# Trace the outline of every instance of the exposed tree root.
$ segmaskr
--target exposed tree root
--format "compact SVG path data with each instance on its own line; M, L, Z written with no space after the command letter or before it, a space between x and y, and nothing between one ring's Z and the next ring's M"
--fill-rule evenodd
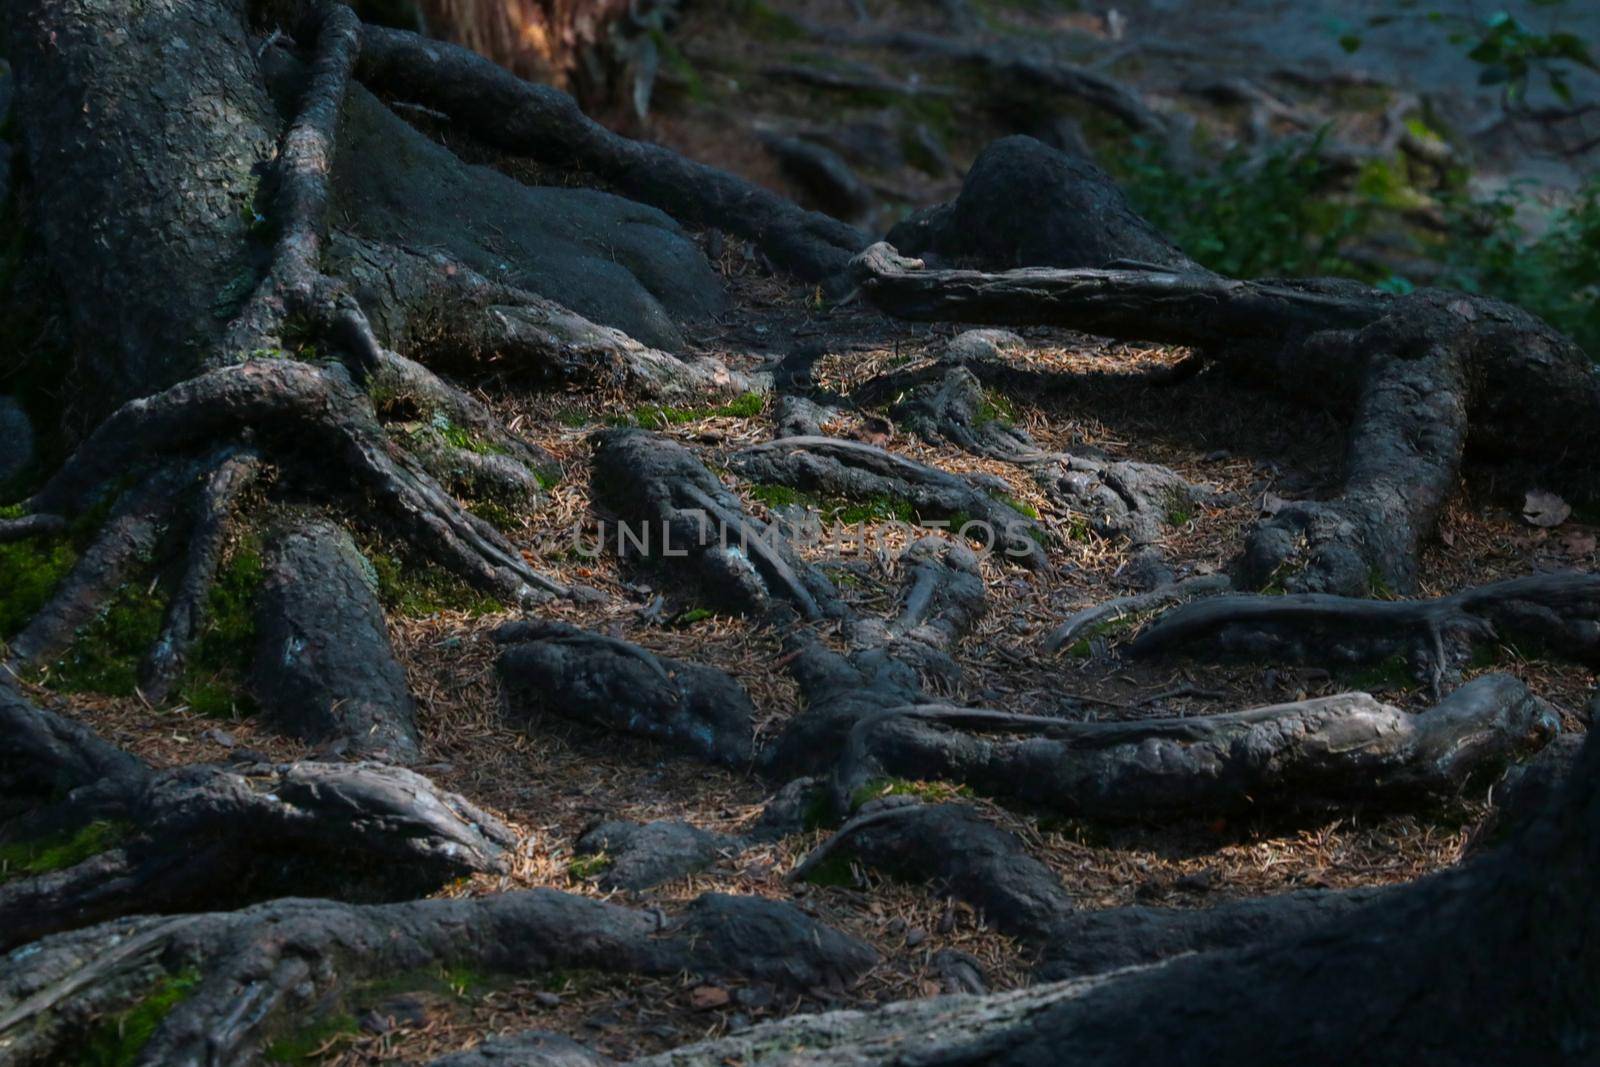
M527 83L471 51L406 32L367 26L357 76L372 88L437 108L489 144L552 165L585 170L626 196L661 209L688 224L723 229L754 241L773 262L810 281L836 276L868 240L852 227L819 214L803 211L783 198L719 170L692 162L664 148L620 137L584 116L569 96L548 87Z
M642 344L617 328L600 325L544 297L487 278L439 251L409 249L336 233L329 244L335 270L348 280L382 340L395 347L415 351L431 364L467 374L486 375L551 384L572 383L631 390L646 396L684 397L716 390L753 390L760 384L709 357L687 360Z
M106 523L46 604L10 643L10 664L35 668L49 663L69 648L82 628L98 614L104 603L128 578L133 568L151 559L181 507L181 496L199 472L226 462L225 454L201 462L185 458L161 465L118 499Z
M253 692L270 722L287 734L328 746L330 750L404 763L415 760L421 752L415 726L415 707L407 688L405 674L396 659L367 564L344 529L328 521L303 520L280 525L267 533L263 558L264 580L255 600L256 651L249 681Z
M577 854L605 857L606 864L597 881L602 889L642 890L704 869L724 854L737 851L743 846L740 839L700 829L688 823L676 821L656 821L644 824L620 821L608 821L588 829L575 845Z
M353 375L360 381L377 369L382 350L362 309L341 283L321 272L324 227L340 109L361 44L361 25L354 11L340 2L314 5L315 56L297 114L285 133L277 164L273 206L279 230L270 270L231 324L221 351L228 360L247 358L253 353L279 347L287 319L297 315L315 326L318 333L334 341L351 358Z
M686 555L708 597L735 610L762 616L775 604L787 604L809 620L842 615L844 610L828 580L797 557L779 529L750 518L737 498L688 451L672 441L644 431L618 429L596 435L593 465L595 491L622 519L617 531L621 554L662 559Z
M1033 521L997 497L1008 488L1003 481L978 485L975 481L933 468L868 444L829 437L785 438L752 447L732 456L729 462L741 475L760 482L781 484L810 492L867 500L884 499L909 503L917 521L944 520L961 536L978 538L1010 559L1034 568L1047 568L1049 560L1042 543L1048 535Z
M1592 930L1592 882L1600 804L1600 746L1589 744L1573 777L1533 824L1478 861L1390 891L1321 921L1292 925L1260 944L1178 956L1164 963L987 997L942 998L894 1005L874 1012L837 1012L770 1023L639 1062L680 1067L726 1063L958 1065L985 1062L1037 1065L1057 1062L1066 1047L1076 1062L1104 1065L1296 1062L1330 1067L1371 1057L1378 1047L1389 1062L1476 1063L1486 1047L1520 1062L1563 1062L1600 1044L1600 1024L1587 991L1600 972Z
M859 619L853 627L852 643L862 648L883 648L891 656L917 668L925 677L932 676L953 687L961 672L952 655L961 641L987 610L987 589L979 571L977 557L962 543L930 535L909 544L902 557L903 583L897 612L891 619Z
M232 907L291 894L357 901L404 900L475 872L503 870L514 836L497 821L463 799L404 769L371 764L324 764L305 762L283 765L194 766L157 773L117 816L128 833L110 849L67 869L0 884L0 950L120 916Z
M563 623L528 620L509 623L495 631L495 641L507 646L496 662L509 712L519 717L551 714L651 737L714 762L740 767L748 765L753 755L753 706L738 683L721 671L656 655L628 642L587 632Z
M181 678L194 644L206 626L209 594L226 549L231 515L238 498L254 484L262 469L261 455L248 448L227 457L208 474L195 502L195 513L184 558L184 574L165 612L161 633L141 665L140 690L152 703L163 703Z
M1180 606L1159 616L1138 635L1131 648L1137 655L1162 655L1204 647L1205 651L1292 662L1373 663L1398 655L1410 656L1435 686L1469 653L1472 645L1487 640L1524 641L1586 664L1600 663L1600 576L1570 573L1541 575L1503 581L1424 601L1382 601L1309 594L1278 596L1219 596Z
M74 1051L90 1019L135 1005L163 976L190 975L192 987L159 1025L134 1062L141 1065L198 1065L250 1059L266 1038L302 1027L305 1019L333 1011L361 995L361 983L415 974L420 982L443 965L470 966L488 973L519 977L575 967L624 974L728 976L799 991L851 981L877 961L872 949L781 904L753 897L701 896L676 920L546 889L476 898L362 906L311 900L278 901L237 912L123 920L43 940L31 947L29 968L0 978L0 1052L19 1065L53 1062Z
M8 674L0 670L0 814L7 816L58 800L71 804L76 796L97 809L111 809L144 788L150 770L136 757L102 740L92 729L36 706L16 689Z
M1045 651L1052 653L1095 635L1099 628L1130 616L1149 611L1192 596L1205 596L1226 592L1232 588L1231 580L1225 575L1203 575L1129 596L1118 598L1095 605L1071 616L1048 635L1043 646Z
M789 876L794 879L812 878L824 864L848 857L901 880L930 882L935 890L970 904L1000 931L1029 941L1047 936L1059 918L1072 910L1072 902L1052 870L1028 854L1020 839L988 822L969 805L953 804L924 805L905 797L893 797L871 802L803 860Z
M129 403L106 419L27 505L30 511L73 514L84 508L101 485L120 475L131 459L167 454L237 435L245 426L255 429L265 453L283 461L286 471L299 469L287 461L310 450L315 456L313 473L365 495L363 503L395 531L440 564L475 585L517 603L570 592L566 588L533 571L490 525L468 514L405 454L391 445L363 399L335 369L274 358L252 361L206 373L147 399ZM269 435L278 448L266 447Z
M1214 357L1299 393L1321 388L1321 402L1348 402L1355 410L1344 488L1332 501L1291 503L1254 533L1242 563L1244 578L1259 585L1275 575L1292 591L1365 592L1375 574L1397 590L1415 587L1417 542L1428 533L1456 474L1470 424L1475 442L1490 449L1524 454L1552 448L1564 454L1588 439L1584 426L1600 406L1600 387L1581 352L1538 320L1504 304L1427 290L1397 298L1341 282L1239 282L1204 274L1152 270L1026 269L997 274L928 270L879 244L856 260L857 278L873 301L901 317L1000 323L1053 323L1115 336L1200 346Z
M966 783L986 795L1014 797L1062 812L1096 818L1131 819L1245 810L1268 804L1307 806L1335 802L1391 803L1453 792L1472 774L1544 744L1560 730L1557 714L1510 675L1489 675L1461 687L1428 712L1413 715L1360 692L1195 718L1110 722L1065 722L984 710L925 705L888 709L854 723L849 744L835 771L835 797L848 798L865 782L885 775ZM1026 735L1014 740L987 741L952 726Z

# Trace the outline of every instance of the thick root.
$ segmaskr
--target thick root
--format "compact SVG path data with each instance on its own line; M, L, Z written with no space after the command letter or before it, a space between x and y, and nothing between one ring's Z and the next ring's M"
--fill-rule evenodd
M1543 745L1560 731L1557 713L1509 675L1489 675L1462 687L1429 711L1413 715L1360 692L1195 718L1114 722L1065 722L988 711L925 705L891 709L858 721L835 774L835 796L849 798L865 782L888 776L962 782L987 795L1013 797L1070 814L1093 818L1134 819L1250 810L1265 804L1305 806L1333 803L1398 803L1452 793L1471 775ZM1019 739L990 741L942 725L1023 734Z
M519 718L551 714L653 738L711 761L738 767L749 765L753 755L753 705L738 683L721 671L660 656L622 640L589 633L561 622L526 621L507 623L494 633L495 640L506 647L497 664L509 712Z
M638 430L613 430L596 434L592 476L597 494L620 515L618 550L625 556L635 551L646 558L687 558L709 598L736 611L762 616L775 605L787 605L809 620L841 616L846 612L831 584L817 570L799 559L780 530L749 517L739 500L687 450L661 436Z
M503 825L459 796L441 791L426 779L402 769L374 764L323 764L307 762L283 765L198 766L175 769L153 776L112 825L129 828L115 847L61 871L0 885L0 950L48 935L123 916L239 906L284 895L317 896L356 901L405 900L477 872L502 872L515 838Z
M272 1034L289 1031L359 995L360 982L426 973L448 964L516 978L575 968L655 975L689 974L742 979L795 991L846 984L877 963L873 950L783 904L752 897L702 896L674 920L548 889L470 899L442 899L371 907L293 898L237 912L121 920L31 945L29 967L0 978L0 1053L18 1065L56 1062L74 1052L90 1019L135 1005L153 985L183 975L190 990L160 1023L134 1063L180 1067L248 1060Z
M1043 545L1048 536L1037 523L998 498L1008 488L1003 481L980 484L867 444L830 437L785 438L747 449L733 456L729 462L742 476L756 481L785 485L809 492L863 499L889 499L909 503L917 521L943 520L963 536L975 536L1016 562L1039 570L1050 564Z

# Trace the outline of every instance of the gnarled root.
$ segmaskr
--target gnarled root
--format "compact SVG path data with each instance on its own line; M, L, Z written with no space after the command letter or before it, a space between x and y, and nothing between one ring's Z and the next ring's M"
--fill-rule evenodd
M629 198L656 207L689 224L723 229L754 241L773 262L806 279L819 281L841 273L852 255L868 242L858 230L823 215L802 210L783 198L719 170L690 161L660 146L622 138L584 116L569 96L546 86L530 84L463 48L400 31L367 26L356 76L372 88L426 104L448 115L487 143L552 165L585 170Z
M861 648L883 648L892 656L953 688L961 672L952 656L960 642L982 617L987 607L987 589L978 568L978 559L966 545L932 535L910 543L902 557L903 581L897 613L890 619L858 619L852 631L852 643Z
M329 1012L359 995L360 982L429 972L450 964L516 978L572 968L657 975L689 974L738 978L798 990L847 983L877 962L872 949L781 904L752 897L702 896L674 920L548 889L485 897L362 906L315 900L283 900L236 912L120 920L87 930L48 938L31 947L29 966L0 978L0 1051L17 1064L53 1062L72 1054L90 1019L129 1008L159 982L182 976L191 989L161 1022L134 1062L143 1065L195 1065L245 1060L273 1033L297 1029L296 1020Z
M468 375L488 375L547 384L576 383L606 388L621 388L651 397L682 398L717 391L755 390L761 384L709 357L688 360L643 344L616 328L598 324L545 297L489 279L440 251L410 249L336 232L330 240L331 268L347 279L381 339L394 348L423 353L429 365Z
M650 737L708 760L737 767L747 765L752 758L754 710L746 693L732 678L719 670L662 657L622 640L589 633L564 623L527 620L505 624L493 636L505 649L496 663L509 711L519 718L548 713Z
M989 711L925 705L890 709L855 723L849 745L835 773L835 795L848 798L864 782L883 775L966 783L988 795L1010 796L1079 816L1121 819L1246 810L1268 803L1303 806L1334 802L1392 803L1453 792L1471 775L1545 743L1560 730L1557 714L1509 675L1489 675L1461 687L1428 712L1413 715L1360 692L1195 718L1113 722L1065 722ZM1015 739L990 741L950 727L964 727L1024 735Z
M953 526L960 519L962 536L975 536L1003 552L1006 557L1033 568L1047 568L1049 559L1041 543L1047 536L1037 524L989 492L1003 493L1004 483L979 487L973 481L921 464L872 445L830 437L784 438L746 449L731 458L731 465L743 476L758 481L785 485L807 491L867 499L885 497L908 502L920 521L946 520Z
M1581 663L1600 663L1600 576L1572 573L1541 575L1503 581L1424 601L1382 601L1313 594L1277 596L1221 596L1186 604L1160 615L1139 634L1131 648L1136 655L1162 655L1191 650L1203 641L1206 651L1291 662L1375 663L1402 654L1421 664L1436 689L1454 665L1465 658L1473 644L1487 640L1528 640Z
M414 761L421 751L415 725L415 707L391 645L383 613L363 559L346 531L327 521L299 521L278 526L267 534L263 558L264 580L255 600L256 649L249 683L266 716L282 731L340 752L400 762Z
M113 826L127 828L114 847L63 870L0 885L0 950L119 916L238 906L289 894L359 901L400 900L427 893L473 872L503 870L515 837L500 823L465 800L404 769L374 764L324 764L305 762L281 765L193 766L157 773L118 810L80 813L117 816Z
M689 452L671 440L641 430L619 429L596 434L593 464L595 492L623 519L617 530L619 552L657 558L684 557L696 571L707 595L734 610L761 616L777 604L787 604L807 619L841 616L845 611L828 579L798 558L780 530L749 517L739 500Z
M1091 638L1105 625L1191 597L1201 597L1226 592L1232 588L1231 579L1225 575L1202 575L1136 594L1107 601L1075 613L1049 634L1043 645L1045 651L1051 653Z
M107 418L28 504L28 511L73 514L85 507L99 487L121 474L132 458L171 454L252 428L259 437L258 447L301 477L334 481L340 490L362 494L361 504L421 551L477 587L519 603L567 593L566 588L532 571L524 560L491 526L469 514L385 436L366 402L335 367L320 367L284 359L254 360L209 372L154 396L128 403ZM309 464L295 464L293 459L314 456Z

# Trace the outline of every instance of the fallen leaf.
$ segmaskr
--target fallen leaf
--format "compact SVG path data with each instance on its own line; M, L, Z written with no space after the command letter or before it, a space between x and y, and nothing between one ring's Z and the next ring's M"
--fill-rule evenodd
M1548 491L1535 489L1527 491L1522 516L1531 525L1542 527L1555 527L1565 521L1571 514L1571 506L1559 496Z
M729 993L725 988L709 985L702 985L693 989L690 994L690 1000L693 1007L697 1010L709 1010L725 1006L730 1003L731 998Z

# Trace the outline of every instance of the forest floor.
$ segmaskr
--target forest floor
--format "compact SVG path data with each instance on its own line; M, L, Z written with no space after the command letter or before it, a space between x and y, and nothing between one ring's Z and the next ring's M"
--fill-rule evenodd
M745 1002L738 989L576 972L509 986L450 971L430 991L372 989L369 1003L282 1058L310 1062L422 1061L490 1034L534 1027L566 1033L617 1057L655 1051L773 1015L943 993L932 959L943 948L975 956L991 989L1027 982L1027 955L970 910L922 886L886 883L863 871L858 886L819 886L785 879L826 830L744 850L700 873L627 898L669 911L707 890L781 897L879 949L882 965L850 990L817 990L795 1002ZM456 883L447 896L543 886L599 895L593 861L572 851L583 829L603 819L675 819L730 833L748 829L769 796L770 785L628 738L550 718L514 728L502 716L488 633L515 613L493 610L398 611L391 605L394 640L417 698L425 758L417 769L504 819L521 837L511 872ZM1017 468L922 444L868 410L827 429L955 470L982 469L1006 479L1052 535L1052 574L983 558L991 608L959 654L966 681L954 700L1082 719L1201 714L1359 688L1419 710L1429 704L1426 689L1400 671L1329 672L1289 667L1123 661L1118 647L1138 623L1050 657L1040 650L1044 636L1070 613L1129 591L1118 578L1127 546L1099 538L1045 500ZM1312 494L1337 475L1342 433L1331 417L1283 408L1210 373L1161 389L1134 384L1136 372L1180 358L1182 351L1112 344L1063 331L1036 329L1007 358L1035 369L1099 373L1068 390L1009 400L1007 414L1045 445L1167 464L1190 479L1238 494L1238 505L1171 515L1163 546L1181 576L1223 569L1264 500ZM1407 881L1458 859L1486 812L1494 782L1482 782L1428 811L1261 812L1250 818L1116 826L1092 825L973 798L1054 870L1082 908L1141 903L1193 906L1305 887L1343 887ZM496 387L482 392L519 432L560 458L566 470L541 509L510 533L538 569L609 594L604 605L557 604L540 613L729 672L748 690L759 712L758 736L771 738L797 710L797 691L783 669L778 634L711 612L657 574L626 565L612 553L585 555L605 517L590 501L587 436L619 421L647 425L692 447L714 471L727 450L771 437L769 414L748 402L734 415ZM813 336L830 341L821 383L844 392L888 366L915 366L955 328L909 326L852 306L818 309L812 294L741 267L725 262L739 307L722 321L702 325L694 346L748 368ZM1543 570L1596 566L1599 528L1570 522L1552 531L1526 526L1488 477L1463 487L1424 556L1424 595ZM88 721L106 738L160 765L225 760L247 749L280 760L312 754L240 717L230 722L127 700L37 691L37 697ZM855 607L881 610L894 595L901 526L870 516L858 526L881 551L808 550ZM1580 715L1595 680L1586 670L1525 659L1507 648L1475 670L1510 670L1563 711L1566 729L1584 730ZM936 797L952 786L917 786Z
M562 1032L617 1058L649 1053L793 1011L871 1004L946 992L933 961L946 948L975 956L991 990L1028 982L1028 955L971 910L921 886L885 882L863 870L856 886L822 886L785 879L826 830L745 849L699 873L638 894L608 894L671 911L706 890L779 897L876 947L883 962L851 989L817 989L793 1002L692 982L575 972L514 984L448 971L428 990L373 988L349 1014L295 1046L269 1049L282 1062L421 1062L494 1033L533 1028ZM603 819L678 820L733 834L750 827L773 784L670 754L650 743L550 718L515 727L503 717L489 632L517 613L481 601L464 609L389 602L392 636L416 698L424 756L415 769L501 818L520 835L510 872L460 881L443 895L476 895L541 885L600 896L592 861L573 852L583 829ZM951 198L959 187L959 163L1017 122L979 116L976 95L861 87L862 78L925 86L944 76L882 50L856 56L812 46L789 17L836 16L843 5L801 1L760 7L759 27L688 23L664 69L651 127L660 141L814 202L748 131L758 126L815 137L850 158L876 193L859 220L880 231L910 207ZM1047 573L984 557L989 613L957 653L965 682L950 699L1020 712L1106 719L1212 713L1361 688L1402 707L1428 707L1428 689L1401 671L1330 672L1284 666L1132 661L1119 654L1140 620L1052 656L1043 638L1072 612L1124 594L1128 549L1053 506L1021 469L901 434L881 410L857 410L825 428L954 471L982 471L1005 479L1051 535ZM1119 344L1040 327L1004 357L1032 369L1077 374L1070 389L995 399L997 415L1026 428L1042 447L1164 464L1191 480L1235 494L1236 504L1171 513L1161 547L1180 577L1225 570L1249 526L1275 498L1307 498L1338 484L1345 431L1330 414L1288 407L1210 372L1159 389L1140 383L1141 372L1182 359L1183 350ZM1105 826L972 798L1055 871L1079 907L1194 906L1294 889L1400 883L1457 861L1486 814L1494 781L1481 781L1431 810L1258 811L1253 817ZM798 710L799 692L784 670L779 634L710 611L674 582L605 554L586 555L605 516L591 500L588 436L609 424L641 424L688 445L716 472L729 450L772 437L770 401L671 409L588 392L548 393L488 382L475 390L518 434L559 458L565 470L538 512L517 517L507 533L538 571L608 594L603 604L554 603L539 613L729 672L749 693L759 713L757 741L772 738ZM734 307L718 321L687 324L691 350L752 371L813 340L827 343L817 383L844 395L877 374L927 361L960 327L907 324L772 278L743 244L701 234L727 280ZM1552 530L1528 526L1517 511L1528 483L1473 468L1423 552L1420 596L1532 573L1600 564L1600 527L1572 520ZM283 761L314 754L240 714L228 719L30 685L37 700L89 722L105 739L161 766L225 760L250 752ZM873 547L856 552L808 549L853 606L880 610L894 598L904 526L870 513L860 523ZM1593 673L1505 649L1470 671L1509 670L1563 712L1564 728L1581 731ZM1375 98L1344 89L1352 137L1374 113ZM796 69L842 73L855 88L819 84ZM728 479L757 516L769 505ZM1242 116L1217 110L1202 121L1238 121ZM916 786L935 797L952 786Z

